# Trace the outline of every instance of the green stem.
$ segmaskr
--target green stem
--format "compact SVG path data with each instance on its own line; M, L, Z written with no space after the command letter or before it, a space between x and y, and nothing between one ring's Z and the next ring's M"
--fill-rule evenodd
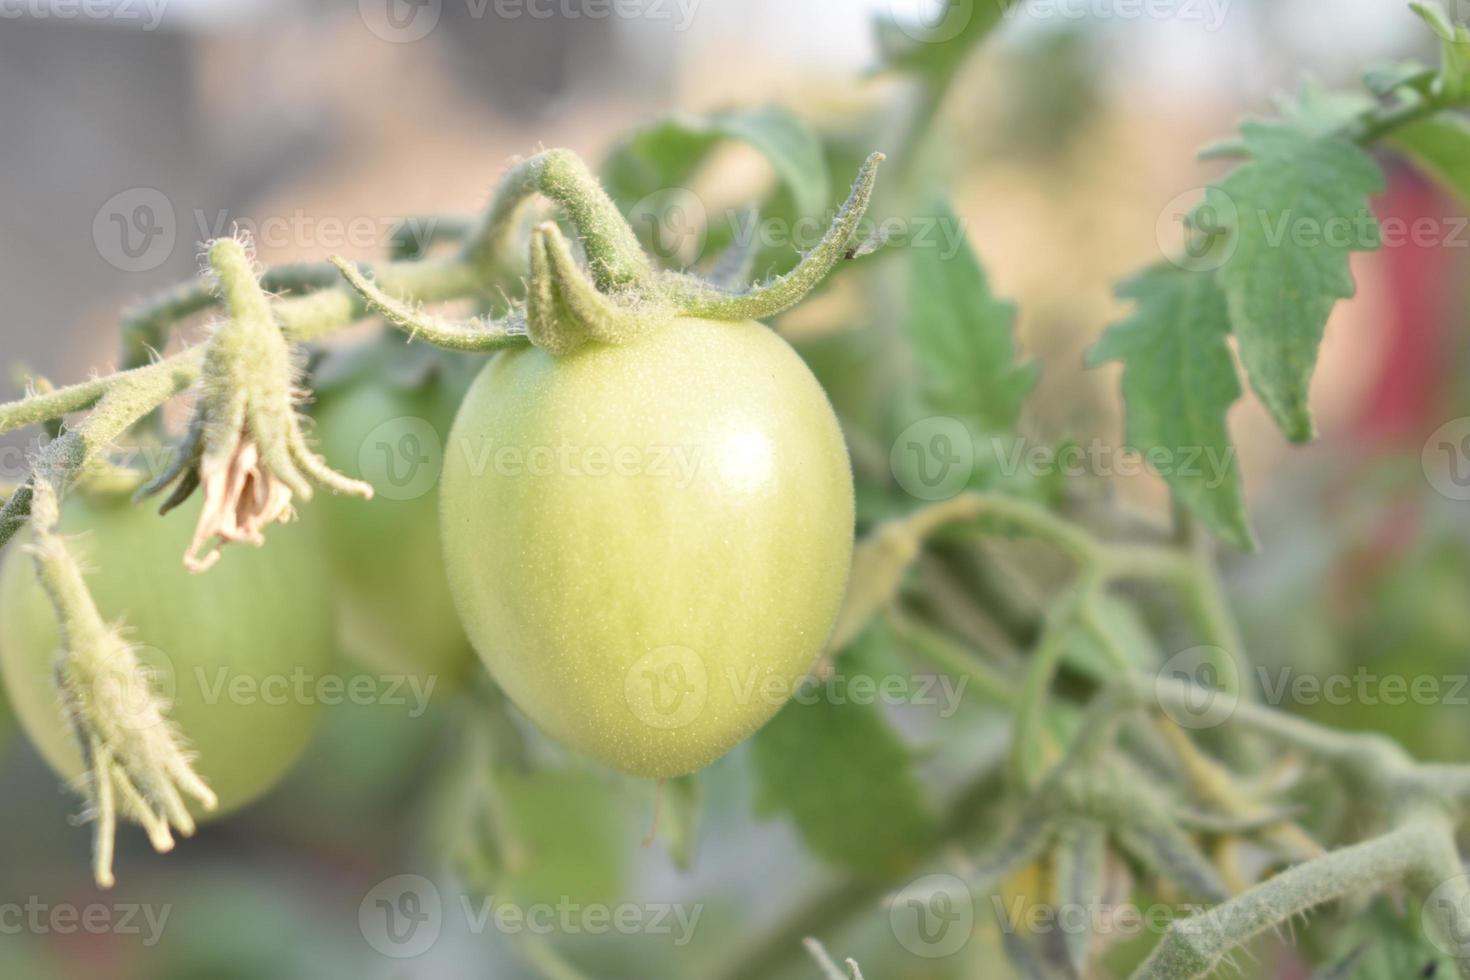
M518 234L520 220L526 206L537 194L547 197L570 217L580 235L595 282L602 291L614 291L648 281L652 274L651 266L631 227L593 174L576 154L566 149L550 149L515 163L503 178L481 224L465 242L460 260L485 282L492 281L501 258L508 253Z
M1262 933L1330 901L1377 890L1390 883L1402 881L1417 874L1439 855L1446 819L1439 813L1422 815L1379 837L1340 849L1276 875L1235 898L1198 915L1175 921L1145 963L1133 975L1132 980L1199 980L1210 975L1232 951Z

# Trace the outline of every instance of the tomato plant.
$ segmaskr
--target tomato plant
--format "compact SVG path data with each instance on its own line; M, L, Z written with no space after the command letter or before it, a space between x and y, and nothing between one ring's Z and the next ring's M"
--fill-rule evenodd
M276 780L306 739L314 706L299 698L270 716L226 684L226 705L202 690L219 671L321 671L336 644L365 665L372 710L338 718L294 800L404 801L394 816L435 864L355 894L362 937L381 954L408 956L401 939L475 899L557 910L631 893L721 896L706 949L659 948L652 927L609 938L516 933L515 947L542 976L664 975L756 980L797 975L807 951L828 979L862 977L856 962L835 963L815 937L854 936L872 976L1201 979L1250 954L1278 976L1470 975L1470 886L1459 847L1470 815L1470 770L1454 737L1455 659L1467 641L1463 515L1470 416L1445 422L1392 467L1328 465L1330 486L1273 526L1246 483L1231 421L1248 396L1285 443L1314 438L1313 373L1331 318L1394 237L1378 199L1392 167L1470 200L1470 30L1432 2L1411 4L1439 61L1377 64L1342 92L1311 82L1204 153L1213 168L1188 206L1167 205L1182 234L1116 287L1126 313L1089 333L1088 368L1119 363L1125 448L1081 444L1113 418L1023 353L1016 306L997 292L948 184L957 124L1008 135L975 141L987 165L1014 157L1047 198L1065 181L1067 207L1085 197L1109 87L1061 98L1092 76L1080 36L1005 63L1036 134L972 119L951 97L974 50L1024 5L952 3L929 25L883 18L874 84L815 122L773 105L669 115L614 145L598 175L562 148L512 161L482 214L406 221L385 259L258 268L247 235L207 243L207 272L129 316L126 370L0 405L0 430L49 427L0 512L0 545L25 530L0 579L0 664L26 730L87 799L98 883L111 885L116 818L138 822L161 851L213 806L235 807ZM402 674L461 688L423 742L401 737L383 681ZM1169 505L1140 510L1115 484L1151 468ZM651 808L669 859L632 848L627 816ZM95 491L144 481L141 496L166 492L163 521ZM1032 340L1089 318L1042 295ZM365 345L319 356L335 334L370 319L389 329ZM1308 942L1264 948L1268 935L1319 909ZM174 325L205 310L220 314L196 344L171 344ZM1388 432L1418 425L1443 393L1418 390ZM1432 328L1387 360L1421 376ZM1408 261L1414 293L1443 277L1415 258L1437 248L1418 239ZM193 412L179 432L164 432L159 410L186 393ZM1346 548L1311 543L1312 524L1332 520ZM819 216L854 169L858 179L827 222ZM1398 311L1418 328L1438 303L1425 300ZM1164 912L1122 937L1143 903ZM1058 240L1087 244L1066 213ZM760 207L718 209L752 192Z
M220 814L239 808L269 790L301 754L313 734L320 709L316 684L332 670L332 643L327 568L303 527L286 528L272 550L242 550L208 576L189 575L180 562L198 505L163 520L116 495L97 497L75 494L68 501L61 526L95 570L87 581L104 617L129 622L139 658L169 700L171 721L184 730L218 799ZM6 554L0 587L0 667L12 704L24 731L62 778L74 781L86 771L54 690L52 673L63 641L30 556L20 547ZM96 697L116 697L126 706L147 701L147 689L114 666L103 664L91 682Z
M460 616L495 679L524 711L560 740L628 773L662 778L692 772L721 756L775 713L812 666L831 630L845 586L852 544L852 477L841 432L821 387L789 346L761 324L683 319L658 324L645 336L621 346L588 345L560 358L539 350L501 352L485 367L467 396L454 426L443 488L444 555Z
M439 549L438 482L448 431L472 374L463 365L432 352L403 352L400 339L385 336L371 343L336 354L321 367L312 412L323 456L334 466L373 485L377 495L370 503L347 495L327 496L312 516L330 558L339 607L339 638L344 650L368 668L384 672L413 672L435 680L435 691L445 693L460 685L475 656L455 613Z

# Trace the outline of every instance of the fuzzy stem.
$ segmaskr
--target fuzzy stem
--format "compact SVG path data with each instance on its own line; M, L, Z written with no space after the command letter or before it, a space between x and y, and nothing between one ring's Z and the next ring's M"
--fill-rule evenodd
M613 291L649 281L652 268L631 227L586 164L569 149L550 149L514 163L505 174L479 228L467 240L461 254L462 261L484 281L492 280L499 258L508 252L518 230L519 220L527 204L539 193L553 202L570 217L582 239L594 280L602 291Z
M526 344L526 338L518 324L511 320L503 322L485 321L456 322L424 311L389 295L350 263L339 257L333 257L331 261L351 288L361 297L367 311L380 316L390 325L407 334L410 340L421 338L440 348L464 351L488 351Z
M1221 965L1232 951L1265 931L1332 900L1375 890L1415 874L1437 855L1445 818L1438 813L1422 815L1373 840L1335 850L1319 858L1291 868L1207 912L1174 922L1146 962L1133 975L1132 980L1199 980Z
M759 319L775 315L793 306L816 287L846 253L848 243L856 232L872 195L878 167L885 158L882 153L873 153L866 159L849 195L820 243L803 257L799 264L786 274L742 293L730 293L705 282L689 279L676 279L668 289L674 305L687 315L726 320Z

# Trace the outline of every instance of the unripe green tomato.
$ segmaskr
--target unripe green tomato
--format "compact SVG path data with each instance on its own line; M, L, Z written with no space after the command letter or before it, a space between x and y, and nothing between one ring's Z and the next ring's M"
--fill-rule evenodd
M419 357L423 351L405 351L402 339L377 340L364 352L362 371L320 388L312 411L319 450L334 469L372 484L376 493L372 501L346 495L321 494L307 518L318 528L331 561L338 609L339 638L345 652L367 670L389 674L412 674L433 679L435 696L458 689L476 658L454 610L439 545L438 488L444 445L464 391L473 374L419 361L420 370L408 378L393 375L394 360Z
M63 507L62 531L86 573L86 582L105 621L123 622L142 662L152 668L155 686L172 702L168 712L196 756L197 769L219 798L218 815L244 805L272 787L301 754L312 735L324 697L317 683L330 673L334 646L328 572L310 535L297 525L272 528L265 548L231 545L214 568L196 576L181 565L201 505L199 496L165 517L124 497L89 498L73 492ZM52 609L21 538L9 546L0 570L0 672L22 728L50 765L67 780L81 775L82 765L73 737L61 714L51 671L62 642Z
M840 605L849 569L853 535L853 480L842 434L822 388L787 344L760 323L679 319L628 345L589 345L558 358L535 348L501 352L485 367L467 394L452 431L441 491L445 562L460 618L493 676L520 708L551 736L624 772L658 779L696 771L723 755L767 721L788 699L822 650Z

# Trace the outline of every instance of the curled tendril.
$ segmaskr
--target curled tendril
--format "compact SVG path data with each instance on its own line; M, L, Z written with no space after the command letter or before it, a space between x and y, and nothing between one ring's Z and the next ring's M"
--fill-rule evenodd
M169 468L140 490L140 496L152 494L177 481L175 492L164 502L164 511L178 505L201 486L205 497L196 530L183 562L192 571L205 571L217 561L223 544L235 542L262 544L265 527L294 518L293 498L312 499L313 481L337 492L371 498L371 485L339 475L308 447L298 412L297 368L289 344L272 315L269 300L254 271L245 242L223 238L209 245L208 260L230 317L215 328L207 344L194 416Z

